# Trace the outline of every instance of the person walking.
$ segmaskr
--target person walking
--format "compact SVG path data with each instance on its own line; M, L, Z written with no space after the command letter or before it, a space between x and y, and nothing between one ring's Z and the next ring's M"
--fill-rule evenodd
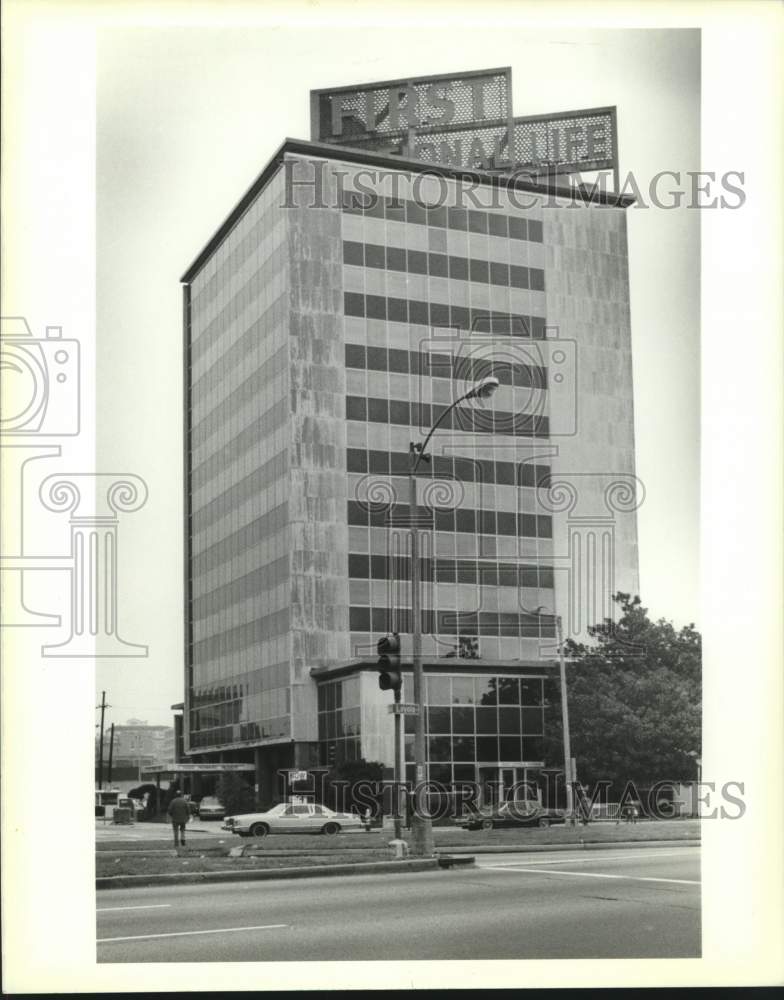
M188 802L179 790L176 795L169 804L167 811L172 824L175 848L178 846L185 846L185 831L187 822L189 821L190 813Z

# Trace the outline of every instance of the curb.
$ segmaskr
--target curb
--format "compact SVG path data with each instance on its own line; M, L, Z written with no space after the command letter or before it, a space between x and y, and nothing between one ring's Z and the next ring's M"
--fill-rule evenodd
M698 847L702 844L699 838L685 838L680 840L599 842L583 842L568 844L538 845L485 845L479 844L472 846L461 845L452 847L435 848L437 853L443 852L452 854L531 853L586 850L626 849L644 847L661 848L677 846L685 846Z
M164 885L218 883L223 882L256 881L361 874L376 874L436 870L439 866L438 858L429 858L398 861L368 862L269 869L254 869L239 871L178 873L174 874L108 876L96 878L96 889L129 888Z

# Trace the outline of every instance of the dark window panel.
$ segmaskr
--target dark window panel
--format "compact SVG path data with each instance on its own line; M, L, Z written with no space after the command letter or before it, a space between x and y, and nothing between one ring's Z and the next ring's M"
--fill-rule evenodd
M409 457L407 453L399 452L393 452L391 455L391 475L407 475L409 468ZM392 411L396 401L390 401L390 408L391 412L390 416L392 417ZM397 423L397 420L391 419L390 423ZM407 403L403 403L403 405L407 408Z
M543 713L540 708L524 707L522 710L522 717L523 733L527 736L539 736L543 734Z
M387 299L388 321L407 323L408 315L407 301L403 299L392 298Z
M506 238L508 235L508 230L507 217L503 215L490 212L488 215L488 226L490 235L500 236Z
M429 311L427 302L411 300L409 303L409 322L413 324L429 325Z
M452 750L453 760L458 761L473 761L475 758L475 741L473 736L458 736L453 738L452 743Z
M541 678L522 678L520 682L521 688L522 704L525 706L540 706L543 702L543 683Z
M487 213L483 211L473 210L468 210L468 227L470 232L486 234L488 231L488 224Z
M429 273L431 276L448 277L448 262L449 258L446 255L437 253L429 253L428 260Z
M366 351L364 345L345 344L345 364L347 368L360 369L365 369L366 365Z
M513 536L517 534L516 515L513 513L497 511L497 532L502 535Z
M377 371L386 371L388 366L387 356L387 352L386 348L376 347L371 346L367 348L367 369Z
M410 411L408 401L389 400L390 410L390 422L397 425L408 426L410 423Z
M498 613L492 612L481 612L479 615L479 631L480 635L494 636L498 634Z
M469 309L465 307L452 305L450 308L450 325L465 330L470 329L470 314Z
M374 634L379 635L387 634L391 630L392 626L388 609L384 608L374 608L372 612L372 630Z
M531 762L540 761L544 761L544 742L542 738L531 737L527 738L524 737L522 742L523 748L523 760Z
M449 228L457 230L466 231L468 227L467 210L457 207L447 207L447 223Z
M368 455L369 465L369 471L376 474L389 475L389 454L383 451L371 450Z
M455 512L452 510L443 510L437 509L435 515L435 529L438 530L453 532L455 531Z
M538 515L536 519L537 521L537 525L538 537L543 538L552 538L552 518L548 515Z
M427 711L427 719L428 731L431 733L449 733L451 721L450 718L450 709L445 707L430 707Z
M496 533L496 512L493 510L481 510L479 513L479 518L478 531L483 534L489 534L491 535Z
M458 256L449 256L449 277L456 280L468 280L468 259Z
M530 284L531 289L540 291L544 291L545 286L544 279L544 271L536 268L531 268L529 272Z
M359 266L364 266L363 245L360 243L349 241L343 241L343 260L345 264Z
M487 283L489 279L489 266L487 261L475 259L471 259L469 263L470 265L470 280L476 282Z
M509 278L511 287L522 289L529 289L529 283L528 268L516 265L510 265L510 274Z
M404 249L395 247L386 247L386 265L387 269L402 272L406 272L406 254Z
M368 400L368 421L375 422L385 423L389 422L388 407L388 401L385 399L372 398Z
M408 352L404 350L390 348L388 354L389 371L399 373L407 373L409 368L408 361Z
M493 735L497 734L498 729L497 716L497 711L495 707L482 707L481 705L476 708L476 732L480 733Z
M428 274L428 254L422 251L409 250L407 253L407 270L412 273L424 275Z
M346 419L352 420L365 421L367 418L367 411L366 400L361 397L348 396L346 399Z
M428 225L443 228L447 227L447 210L445 206L441 206L439 207L432 207L427 210L427 217Z
M384 297L375 295L366 295L366 314L368 318L386 320L386 300Z
M459 508L456 511L456 531L463 533L470 533L472 534L476 532L476 518L474 510Z
M346 316L353 316L364 317L365 311L364 295L347 291L344 295L344 311Z
M472 561L462 560L458 560L457 565L457 582L461 584L476 584L477 580L477 575L476 564Z
M427 212L426 207L414 200L406 201L406 220L408 223L425 225L427 222Z
M499 760L502 761L516 762L521 760L521 743L519 737L501 736L499 739Z
M490 262L490 282L495 285L500 286L509 286L509 265L497 262Z
M538 569L534 566L522 566L520 573L520 583L522 587L533 588L538 587Z
M370 631L370 608L350 607L350 631L366 632Z
M410 405L411 406L412 424L415 426L429 429L432 425L431 416L431 409L430 404L420 402L412 401Z
M442 477L451 478L454 474L454 460L451 456L433 455L432 462L433 473L435 477Z
M484 762L497 763L500 759L498 755L498 745L496 737L478 737L476 743L477 760Z
M370 244L365 245L365 266L378 269L384 269L386 262L386 254L384 246Z
M533 339L542 340L546 338L546 322L543 317L533 316L531 318L531 335Z
M509 237L513 239L526 240L528 235L527 230L526 220L518 217L511 216L508 221L509 229Z
M349 576L352 578L367 579L369 574L369 560L367 555L350 553L349 556Z
M519 535L523 537L537 537L536 526L536 519L535 515L527 514L521 514L519 517Z
M385 218L389 220L398 221L405 221L406 215L406 208L405 201L401 198L387 197L384 199L385 207Z
M539 567L539 577L538 586L543 589L554 589L554 570L550 567Z
M347 521L350 526L362 526L366 527L368 524L368 511L364 506L353 500L347 501Z
M347 451L347 472L364 473L368 471L368 459L367 452L361 449L348 448Z
M543 242L543 222L536 220L528 220L528 239L533 242Z
M452 583L456 582L456 565L454 561L437 559L435 569L437 582L444 583ZM439 530L439 514L437 511L436 516L436 529Z
M496 462L494 470L495 474L495 482L499 484L508 485L515 485L515 467L513 463L505 462Z
M452 707L452 732L462 734L474 734L474 710L472 706L470 707ZM459 682L461 678L454 678Z
M377 193L373 192L367 196L364 215L371 217L384 219L385 211L385 200L383 196Z
M386 556L380 555L372 555L370 558L370 575L372 579L377 580L385 579L389 578L389 568Z
M430 325L436 327L448 327L450 324L450 308L448 304L434 303L430 303Z

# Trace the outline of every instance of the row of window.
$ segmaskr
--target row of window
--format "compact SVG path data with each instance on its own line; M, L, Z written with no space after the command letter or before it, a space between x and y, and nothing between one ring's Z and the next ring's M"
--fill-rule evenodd
M288 524L288 503L284 502L255 519L248 524L227 535L193 558L192 567L194 575L204 572L248 551L266 539L272 538L285 529Z
M417 470L417 477L454 479L468 483L493 484L535 488L548 486L551 467L523 461L519 463L474 459L462 456L435 455L431 456L431 462L421 462ZM347 452L347 471L354 473L369 473L397 476L408 476L410 457L408 452L389 452L349 448Z
M440 428L458 430L470 433L482 433L520 437L548 438L549 434L549 419L546 415L519 413L458 407L451 409L446 404L431 404L412 401L370 397L346 396L346 419L351 420L393 424L410 427L431 428L438 420Z
M534 242L543 242L543 226L542 221L475 209L446 206L429 206L421 201L387 196L370 191L361 193L345 190L342 193L342 208L345 213L415 224Z
M526 564L502 563L462 559L437 559L421 558L420 563L420 579L425 582L470 584L548 589L554 589L554 571L552 567ZM406 580L410 578L410 562L408 556L396 557L350 553L348 557L349 577L353 579L393 580Z
M258 668L252 672L241 675L239 679L232 679L232 683L197 684L192 687L190 703L192 707L201 707L205 705L232 700L276 688L282 688L289 684L290 665L287 661Z
M427 732L432 735L444 735L448 734L463 735L543 735L543 708L536 706L526 707L512 706L492 707L455 706L451 708L445 707L432 707L427 709L425 723Z
M429 775L431 781L442 781L449 784L450 765L454 762L475 764L484 763L494 764L500 761L511 763L534 762L543 760L543 737L533 736L485 736L481 737L465 736L432 736L428 738L428 758L431 763ZM470 771L460 773L455 765L455 780L474 780L473 765ZM445 769L438 765L447 765ZM409 746L406 755L408 760Z
M200 748L220 746L228 743L257 741L263 739L277 738L290 736L290 716L256 722L243 723L217 728L190 732L189 740L191 748Z
M474 704L483 706L500 704L507 705L540 706L544 704L543 678L539 677L494 676L480 675L469 676L459 675L427 674L425 679L426 683L426 704L433 706L466 705Z
M343 241L343 262L347 265L446 278L528 290L544 291L544 273L542 269L434 252L428 252L374 244L365 244L353 241Z
M319 713L318 720L319 732L325 738L330 739L351 737L360 735L361 708L357 707L335 711Z
M416 522L421 529L472 534L492 534L530 538L552 538L552 517L548 515L490 510L478 510L466 507L443 509L417 505ZM350 527L388 527L411 528L411 522L409 505L400 503L381 504L354 500L347 500L347 520Z
M442 328L453 328L469 330L475 333L535 339L545 339L546 320L542 317L491 311L447 304L352 292L344 292L344 311L346 316L373 319Z
M507 612L464 612L423 609L421 613L423 634L449 636L501 636L531 638L555 637L554 618L549 615L536 615ZM350 606L349 617L351 631L383 635L392 632L409 633L410 610L405 608L392 609L381 607Z
M493 374L504 385L525 388L547 389L547 369L539 365L518 364L487 358L446 354L435 352L422 352L347 343L345 347L345 365L349 369L389 372L436 378L453 379L469 382L476 382Z
M260 617L251 622L232 628L198 641L193 644L191 661L194 665L212 660L252 646L261 644L264 640L286 634L290 628L289 608L287 607Z

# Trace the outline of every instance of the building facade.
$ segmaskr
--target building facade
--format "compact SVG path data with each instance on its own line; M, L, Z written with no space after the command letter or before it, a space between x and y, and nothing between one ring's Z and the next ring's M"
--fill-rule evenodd
M287 141L184 276L186 585L184 746L187 759L254 762L260 800L273 796L278 769L377 759L392 768L393 732L389 693L379 690L375 664L377 639L394 630L404 637L404 699L412 699L406 670L405 637L410 630L408 549L412 519L419 533L429 779L511 783L563 762L546 759L543 687L557 657L555 615L562 617L565 634L585 639L588 626L611 616L611 593L638 590L635 510L641 498L635 475L625 200L602 196L580 206L552 189L317 143ZM440 420L420 469L416 512L408 504L407 471L411 443L419 444ZM467 401L444 414L480 378L493 374L501 384L485 406ZM408 777L413 778L413 725L405 737Z

